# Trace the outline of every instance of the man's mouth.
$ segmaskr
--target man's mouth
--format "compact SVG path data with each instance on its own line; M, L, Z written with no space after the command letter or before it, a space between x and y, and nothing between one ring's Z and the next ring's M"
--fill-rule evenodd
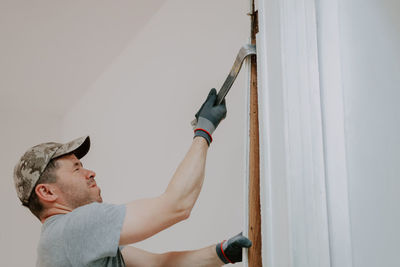
M94 181L89 182L89 184L88 184L90 188L92 187L96 187L97 185L96 181L92 180Z

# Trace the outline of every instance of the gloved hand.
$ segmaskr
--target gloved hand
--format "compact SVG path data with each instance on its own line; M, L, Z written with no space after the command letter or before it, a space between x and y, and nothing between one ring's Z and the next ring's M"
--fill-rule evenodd
M239 234L233 237L226 241L221 242L216 245L216 250L217 254L222 261L226 264L231 263L241 262L242 260L242 249L243 247L248 248L252 246L252 242L247 238L242 235L242 233L239 233Z
M226 117L227 110L226 109L225 98L220 105L216 105L217 93L215 88L211 89L207 98L195 116L197 120L197 124L194 130L194 136L200 136L206 139L209 146L212 141L212 134L221 121Z

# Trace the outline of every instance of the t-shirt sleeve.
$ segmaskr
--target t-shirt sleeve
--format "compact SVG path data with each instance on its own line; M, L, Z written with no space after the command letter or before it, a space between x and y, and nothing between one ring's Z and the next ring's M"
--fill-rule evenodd
M101 203L92 203L78 208L69 214L64 230L65 246L66 255L69 259L72 266L77 266L82 263L87 264L97 259L116 256L119 245L120 234L125 216L126 210L125 205L117 205Z

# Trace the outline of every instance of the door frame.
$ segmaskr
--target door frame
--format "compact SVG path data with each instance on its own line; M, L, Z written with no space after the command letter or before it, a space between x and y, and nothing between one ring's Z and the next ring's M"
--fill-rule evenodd
M257 54L260 136L260 180L261 184L262 248L263 266L314 266L351 267L352 262L345 140L344 131L343 94L340 61L338 9L338 1L288 0L259 0L255 2L258 10L259 30L257 37Z

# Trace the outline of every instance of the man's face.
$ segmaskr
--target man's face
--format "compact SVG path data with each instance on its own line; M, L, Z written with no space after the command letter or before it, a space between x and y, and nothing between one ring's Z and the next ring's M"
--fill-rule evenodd
M56 171L57 180L56 184L60 191L60 196L66 203L69 206L73 209L94 202L102 202L101 191L94 180L95 172L85 169L80 161L74 154L61 157L56 161L59 165Z

